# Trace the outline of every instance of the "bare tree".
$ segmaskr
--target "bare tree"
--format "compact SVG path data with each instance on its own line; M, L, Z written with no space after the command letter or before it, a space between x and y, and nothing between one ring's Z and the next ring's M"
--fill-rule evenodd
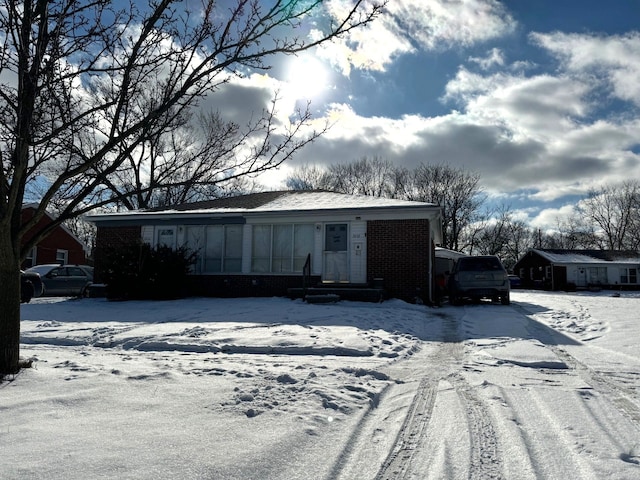
M2 161L0 191L0 374L19 370L20 306L19 262L30 248L59 224L100 206L136 195L125 184L115 185L125 172L135 175L130 163L134 155L167 130L183 123L184 117L203 95L214 94L242 69L266 70L273 55L294 54L332 39L371 21L382 10L382 3L354 0L347 10L329 12L323 0L300 2L284 0L233 0L226 2L207 0L185 3L172 0L133 2L58 0L29 0L22 2L0 0L0 25L2 48L0 58L0 154ZM268 116L256 127L269 134L263 141L246 145L275 159L288 141L272 143L277 127ZM27 186L34 183L44 185L39 207L31 221L21 225L20 213ZM26 243L21 242L24 233L36 225L53 199L66 202L58 218ZM314 14L320 15L312 37L302 37Z
M628 180L619 185L607 185L598 190L591 190L587 196L578 206L578 210L585 220L597 230L604 241L603 247L612 250L622 250L626 249L637 250L640 246L638 235L640 228L640 182L633 180Z
M366 195L390 198L400 198L437 204L443 208L443 246L456 250L461 250L468 246L469 237L474 235L468 230L474 227L479 228L479 210L484 201L484 196L480 188L480 174L444 165L435 165L423 164L412 170L396 166L390 161L376 157L370 158L365 157L352 163L332 165L325 169L315 166L305 166L295 171L287 180L288 188L313 189L327 189L344 193Z
M599 249L603 247L601 240L597 236L593 225L587 222L578 209L575 209L575 214L563 220L557 219L557 225L555 231L551 233L539 234L535 237L537 241L534 246L538 248L575 249Z
M407 199L431 202L441 206L443 210L443 246L458 251L464 247L462 236L463 232L478 220L478 211L484 200L480 185L480 174L441 164L437 165L421 164L414 172L413 188L407 195Z
M310 110L298 111L298 118L290 130L277 136L274 128L277 97L272 102L273 108L241 128L237 123L224 121L219 112L201 113L192 117L189 112L183 113L181 123L175 126L175 120L167 122L141 141L134 151L122 153L126 158L121 167L112 174L104 176L103 185L107 187L106 196L116 200L129 210L157 206L165 206L223 196L233 193L248 193L251 180L260 174L278 167L296 152L326 132L326 127L304 136L298 135L311 119ZM94 171L89 173L101 177L102 171ZM245 147L252 142L255 146L251 148Z
M285 182L288 188L305 190L316 189L324 189L343 193L392 198L402 198L406 195L407 187L411 182L411 174L408 170L396 166L388 160L378 157L363 157L359 160L343 164L335 164L325 168L314 165L305 165L293 171L287 178Z
M329 167L330 177L332 180L332 190L349 194L367 195L377 197L389 197L391 192L392 186L391 180L395 177L393 173L395 169L394 165L390 161L377 157L370 158L364 157L358 160L345 164L337 164Z
M332 180L330 177L330 173L324 168L313 165L304 165L297 168L286 178L285 183L287 187L292 190L333 190L333 185Z

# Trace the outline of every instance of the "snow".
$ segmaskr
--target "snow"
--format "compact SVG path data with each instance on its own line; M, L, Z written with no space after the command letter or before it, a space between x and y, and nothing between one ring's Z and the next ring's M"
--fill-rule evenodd
M241 207L229 207L197 208L185 210L171 209L171 208L155 211L129 211L106 214L93 214L86 217L90 221L98 221L116 218L158 217L173 216L223 215L247 214L252 212L269 213L283 213L317 211L324 211L340 209L360 209L364 210L384 208L398 208L421 209L426 208L432 210L440 208L432 203L359 195L352 195L333 192L315 191L285 192L280 196L259 206L251 208Z
M435 207L436 205L432 203L359 195L353 195L330 192L322 192L311 191L307 192L296 192L288 193L255 209L259 211L323 210L325 209L348 208L400 207Z
M0 479L307 479L460 478L535 479L539 478L622 479L640 478L640 292L553 293L515 290L511 307L487 303L435 308L393 300L377 304L340 301L335 304L312 304L280 298L221 299L201 298L162 302L111 302L101 299L38 298L22 306L22 356L33 359L33 367L0 384Z

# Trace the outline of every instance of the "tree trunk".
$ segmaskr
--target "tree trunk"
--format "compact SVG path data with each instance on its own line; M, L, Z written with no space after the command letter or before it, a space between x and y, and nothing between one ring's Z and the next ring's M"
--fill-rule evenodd
M13 374L18 372L19 368L20 326L20 275L19 260L12 247L9 234L4 232L0 236L0 377L5 374Z

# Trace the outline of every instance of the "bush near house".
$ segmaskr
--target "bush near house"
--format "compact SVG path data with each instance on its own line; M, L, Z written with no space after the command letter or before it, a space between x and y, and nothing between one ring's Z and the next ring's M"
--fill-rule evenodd
M108 299L115 300L152 299L157 300L172 299L184 297L186 280L191 265L195 262L196 254L185 247L181 247L175 250L169 247L162 246L153 248L147 244L138 243L134 244L117 246L104 252L104 281L106 285L106 294Z

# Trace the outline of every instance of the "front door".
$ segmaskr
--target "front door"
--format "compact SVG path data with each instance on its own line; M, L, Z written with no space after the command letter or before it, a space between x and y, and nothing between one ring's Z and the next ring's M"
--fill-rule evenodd
M348 224L344 223L340 224L325 224L325 238L323 256L323 282L332 283L345 282L349 282L348 236Z
M584 267L578 267L577 271L576 286L579 287L585 287L587 286L586 273L586 268Z

